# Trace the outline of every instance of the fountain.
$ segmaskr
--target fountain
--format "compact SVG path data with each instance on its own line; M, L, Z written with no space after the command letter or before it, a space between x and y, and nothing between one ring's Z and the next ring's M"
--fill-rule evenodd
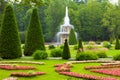
M60 26L60 30L57 34L57 44L63 44L65 39L68 39L69 33L72 27L74 29L73 25L70 24L70 20L68 14L68 7L66 6L65 18L64 19L64 24Z

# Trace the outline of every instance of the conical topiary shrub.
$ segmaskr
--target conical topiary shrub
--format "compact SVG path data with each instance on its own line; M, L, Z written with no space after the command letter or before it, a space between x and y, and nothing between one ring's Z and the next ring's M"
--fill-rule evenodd
M75 29L71 29L70 31L69 38L69 43L70 45L74 45L78 43L77 42L76 36L74 30Z
M0 54L2 58L7 59L12 59L17 58L22 56L21 45L19 36L18 32L18 28L17 23L15 17L14 11L12 5L8 4L5 9L4 14L4 16L1 29L0 40Z
M83 50L82 39L80 37L78 44L78 52L83 52Z
M24 54L27 56L31 56L36 50L45 50L44 41L42 29L39 18L38 13L38 12L37 8L33 8L33 12L32 13L30 22L28 27L26 39L25 44Z
M115 48L116 50L120 49L120 47L119 38L117 36L116 41Z
M66 38L65 40L64 47L62 57L64 59L69 59L71 57L69 48L68 43Z

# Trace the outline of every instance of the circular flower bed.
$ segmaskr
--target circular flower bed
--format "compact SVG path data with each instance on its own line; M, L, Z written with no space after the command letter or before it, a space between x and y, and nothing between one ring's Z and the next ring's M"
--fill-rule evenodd
M64 64L57 64L55 65L56 68L55 68L55 71L57 71L59 74L62 74L62 75L67 75L67 76L76 77L76 78L90 79L90 80L118 80L114 78L109 78L109 77L94 76L94 75L89 75L89 74L79 74L80 73L72 72L70 71L71 65L74 63L75 64L76 63L94 62L94 61L71 61L71 62L68 62ZM107 62L107 61L95 61L95 62ZM111 62L113 62L111 61ZM109 61L108 61L109 62ZM72 67L73 67L73 66Z

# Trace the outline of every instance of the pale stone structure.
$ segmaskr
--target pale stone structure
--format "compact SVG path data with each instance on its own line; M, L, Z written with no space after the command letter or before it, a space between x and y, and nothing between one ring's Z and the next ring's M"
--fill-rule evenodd
M73 25L70 24L70 20L68 14L68 7L66 7L65 17L64 20L64 24L60 26L60 30L57 34L57 41L59 44L63 44L66 38L67 39L68 39L69 33L72 27L73 28L74 28Z

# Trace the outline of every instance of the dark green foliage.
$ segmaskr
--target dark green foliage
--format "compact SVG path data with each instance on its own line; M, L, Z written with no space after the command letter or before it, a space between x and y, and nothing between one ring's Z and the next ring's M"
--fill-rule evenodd
M17 27L17 23L15 17L15 16L12 5L8 4L5 9L4 14L3 22L2 23L1 33L0 38L1 36L0 41L0 53L2 58L7 59L11 59L18 58L22 56L21 47L20 40Z
M74 50L78 50L78 45L74 45L73 48Z
M97 56L100 58L107 58L107 55L105 51L97 51Z
M60 45L60 49L63 49L64 47L64 45Z
M83 48L82 41L83 40L79 39L78 48L78 52L83 52Z
M120 54L116 54L118 55L113 56L113 60L120 60Z
M50 49L54 49L56 47L53 45L49 45L48 48Z
M77 42L76 36L74 30L75 29L71 29L70 31L69 38L69 43L70 45L74 45L78 43Z
M64 47L62 55L63 60L64 59L69 59L71 57L69 47L67 40L66 38L65 40Z
M120 47L119 38L117 36L116 40L115 49L118 50L120 49Z
M98 58L99 57L95 54L86 52L80 52L82 53L77 53L76 58L76 60L97 60Z
M0 58L0 62L2 60L1 56Z
M48 55L46 51L39 50L36 50L33 54L33 58L37 60L41 59L45 59L49 56Z
M101 44L103 44L103 47L110 49L111 48L111 44L107 41L105 41Z
M19 32L21 43L23 43L24 45L25 41L25 34L26 36L25 32Z
M30 23L28 27L26 39L25 43L25 47L24 54L27 56L29 56L33 54L33 52L35 52L37 50L45 50L44 41L42 30L39 18L37 8L34 8L32 13Z
M62 49L52 49L51 52L50 56L51 55L53 57L61 57L62 53Z

